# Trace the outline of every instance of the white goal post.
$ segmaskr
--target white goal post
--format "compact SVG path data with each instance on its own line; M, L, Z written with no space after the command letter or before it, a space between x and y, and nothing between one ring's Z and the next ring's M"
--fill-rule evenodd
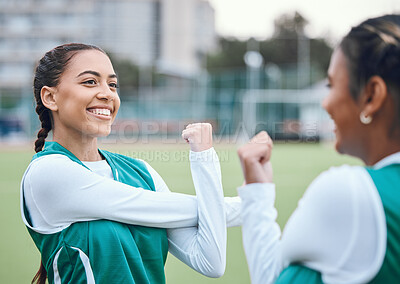
M285 134L294 137L305 140L310 139L318 139L327 140L332 139L333 123L321 105L322 101L327 94L328 90L324 87L318 87L314 88L298 90L290 89L256 89L244 91L242 96L242 120L245 130L243 134L249 136L242 138L247 139L255 134L259 129L258 128L268 125L270 132L272 128L272 138L284 137ZM278 106L284 111L279 115L271 116L268 112L268 105L273 106ZM297 110L295 114L285 113L285 110L289 105ZM261 105L267 106L260 110Z

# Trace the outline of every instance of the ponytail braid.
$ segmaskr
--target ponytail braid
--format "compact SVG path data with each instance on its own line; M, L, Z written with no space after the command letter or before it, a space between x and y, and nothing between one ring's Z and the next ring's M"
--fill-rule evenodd
M50 110L43 105L41 101L40 104L38 102L36 109L37 114L39 115L39 119L41 122L41 128L38 133L37 136L38 139L35 142L35 152L38 152L42 150L44 145L45 140L47 137L52 128L52 116Z

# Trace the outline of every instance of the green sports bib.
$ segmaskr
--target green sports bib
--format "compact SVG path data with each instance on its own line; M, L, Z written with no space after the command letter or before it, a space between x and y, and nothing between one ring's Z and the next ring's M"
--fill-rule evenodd
M168 251L168 241L165 229L130 225L108 220L97 220L85 222L76 222L59 232L52 234L42 234L28 228L30 234L41 254L42 261L48 273L49 283L102 283L106 284L119 283L129 284L134 283L165 283L164 267ZM154 191L154 182L144 163L141 161L107 151L99 150L110 166L115 180L132 186ZM56 142L46 142L44 150L36 154L33 159L46 155L57 154L62 154L84 167L86 167L79 159L66 149ZM24 201L24 212L26 220L32 225L29 214Z

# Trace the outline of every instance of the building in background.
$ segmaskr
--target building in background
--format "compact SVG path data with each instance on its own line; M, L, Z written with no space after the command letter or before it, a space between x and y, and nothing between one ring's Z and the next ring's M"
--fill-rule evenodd
M163 0L160 12L161 16L160 35L160 55L158 63L158 68L164 73L172 73L179 72L175 75L181 76L198 73L204 54L216 48L216 40L214 16L214 12L208 1L190 0Z
M202 54L216 46L216 35L214 25L214 10L207 1L203 0L10 0L0 0L0 88L18 88L30 86L35 63L42 56L44 52L60 44L68 42L81 42L95 44L112 53L119 58L127 59L140 66L156 66L163 73L185 76L194 76L201 68Z
M38 60L45 52L58 45L70 42L79 42L97 45L112 54L114 58L130 61L144 70L152 70L169 76L173 81L194 78L200 73L205 53L216 47L217 37L215 29L214 10L206 0L0 0L0 137L16 132L22 132L31 135L37 127L35 116L32 106L32 84L34 69ZM141 72L142 80L150 75L152 71ZM152 92L142 91L142 97ZM175 96L179 92L171 91Z

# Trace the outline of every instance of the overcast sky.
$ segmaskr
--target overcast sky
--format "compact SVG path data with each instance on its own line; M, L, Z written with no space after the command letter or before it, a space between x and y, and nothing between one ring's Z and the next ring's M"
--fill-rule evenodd
M338 40L347 33L351 26L356 25L367 18L395 12L400 13L400 0L332 0L330 1L324 0L218 0L209 0L216 12L216 27L218 34L226 36L233 36L241 38L246 38L251 36L265 38L271 36L273 29L273 20L283 13L298 11L310 22L307 32L311 37L324 36L329 36L333 41Z

